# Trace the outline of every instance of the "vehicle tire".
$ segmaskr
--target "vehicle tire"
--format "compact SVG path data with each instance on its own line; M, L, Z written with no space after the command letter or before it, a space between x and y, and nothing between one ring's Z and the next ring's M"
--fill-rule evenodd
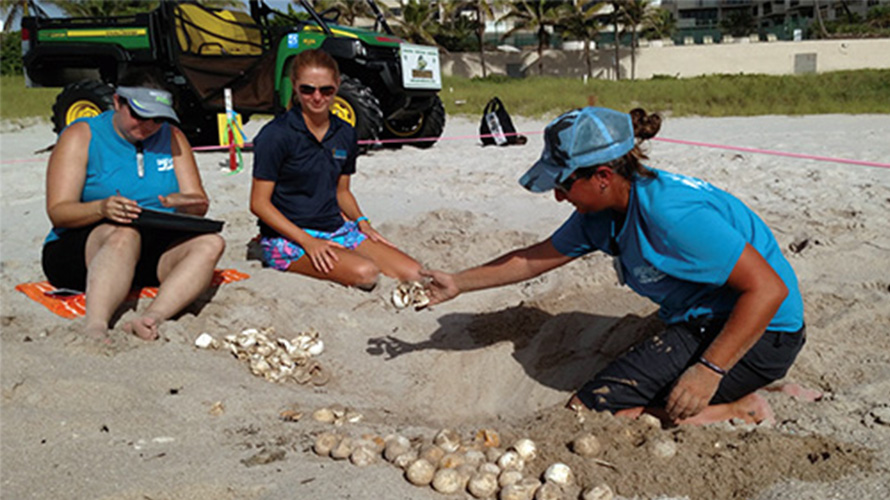
M54 132L58 134L73 121L79 118L96 116L107 110L113 109L113 101L114 89L109 84L94 80L85 80L67 85L57 97L52 109L53 113Z
M380 136L383 120L383 116L378 99L373 94L370 88L355 78L343 75L338 93L331 106L332 113L344 120L355 128L358 140L377 141Z
M433 146L444 131L446 117L444 107L440 98L435 96L431 106L414 118L407 119L385 120L383 134L384 139L394 138L401 139L434 138L428 141L413 141L406 144L425 149Z

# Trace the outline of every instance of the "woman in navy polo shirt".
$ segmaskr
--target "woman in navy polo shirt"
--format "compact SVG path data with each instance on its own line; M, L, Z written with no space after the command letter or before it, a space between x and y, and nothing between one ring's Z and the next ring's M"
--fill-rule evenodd
M298 273L368 290L375 286L380 272L403 281L419 280L419 263L396 248L376 231L362 212L350 189L350 177L354 173L358 149L355 131L350 125L329 112L340 83L340 74L336 61L322 50L307 50L297 55L292 63L291 78L298 105L264 126L254 141L254 166L250 208L259 219L264 263L278 270Z
M735 197L699 179L649 168L640 162L646 158L637 142L653 137L660 130L661 119L638 108L629 115L605 108L588 107L563 114L546 127L544 153L519 182L534 193L555 190L556 201L570 201L577 210L549 239L532 246L511 252L484 265L453 274L436 271L421 271L433 280L428 286L433 305L450 299L461 293L527 280L597 250L615 257L620 282L658 304L664 330L630 349L585 384L568 403L571 408L583 407L634 417L645 411L675 423L705 423L736 418L755 423L772 418L767 400L754 392L785 375L804 343L803 304L794 271L782 254L770 230L759 217Z

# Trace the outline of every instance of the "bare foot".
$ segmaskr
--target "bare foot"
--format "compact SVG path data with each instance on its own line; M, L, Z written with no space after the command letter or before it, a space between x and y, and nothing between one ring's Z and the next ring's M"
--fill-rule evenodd
M636 407L620 410L614 413L617 416L624 417L632 419L637 419L643 414L646 408L641 406L640 407Z
M775 422L775 417L770 405L764 397L756 393L752 393L730 404L734 412L733 416L744 420L748 423L760 424L762 422L772 426Z
M806 402L811 402L820 401L823 397L823 392L807 388L795 383L786 383L767 387L765 389L772 392L782 392L798 400Z
M131 321L123 325L123 329L127 332L135 335L144 340L156 340L159 336L158 328L161 322L161 321L153 316L146 314L146 315Z
M95 324L93 325L87 325L84 329L84 333L88 339L97 341L98 342L109 346L113 343L107 326L103 324Z

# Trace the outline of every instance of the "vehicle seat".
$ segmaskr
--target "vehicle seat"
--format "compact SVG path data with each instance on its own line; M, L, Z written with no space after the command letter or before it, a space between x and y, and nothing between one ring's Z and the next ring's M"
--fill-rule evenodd
M175 7L174 14L176 32L180 50L184 53L207 56L261 56L263 52L261 30L247 13L227 10L210 10L195 4L182 4Z

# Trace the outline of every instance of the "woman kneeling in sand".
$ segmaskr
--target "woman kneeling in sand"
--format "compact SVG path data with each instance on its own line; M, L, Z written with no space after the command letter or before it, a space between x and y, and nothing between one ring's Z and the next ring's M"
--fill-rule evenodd
M795 274L765 223L737 198L701 180L643 166L639 142L654 136L660 128L660 117L636 108L630 115L609 109L589 107L563 114L546 127L544 154L519 182L533 193L555 189L555 200L571 202L577 210L550 238L535 245L506 254L486 264L454 274L423 270L433 281L427 286L434 305L462 293L527 280L597 250L615 257L620 282L660 305L659 315L666 325L663 331L629 350L584 385L568 403L571 408L583 407L634 417L646 411L676 423L706 423L738 417L752 423L773 418L767 401L753 392L784 376L804 344L803 305Z
M209 286L215 266L225 247L223 239L217 234L195 234L133 226L143 207L163 211L205 215L209 205L189 143L182 132L169 122L179 122L171 104L171 95L148 73L132 73L123 77L114 97L114 109L91 118L77 120L64 130L50 157L47 176L47 212L54 226L44 244L42 261L45 274L54 286L86 291L86 329L89 334L108 341L108 328L111 317L133 287L160 286L157 296L141 317L125 324L124 328L146 340L157 339L159 325L193 301Z
M330 108L340 84L340 75L336 60L321 50L307 50L297 55L293 61L291 78L298 105L264 126L254 141L254 166L250 208L259 218L264 263L274 269L302 274L368 290L375 286L380 273L405 281L419 280L420 263L397 249L377 232L363 214L350 189L350 177L354 174L358 149L355 131L349 124L332 114Z

